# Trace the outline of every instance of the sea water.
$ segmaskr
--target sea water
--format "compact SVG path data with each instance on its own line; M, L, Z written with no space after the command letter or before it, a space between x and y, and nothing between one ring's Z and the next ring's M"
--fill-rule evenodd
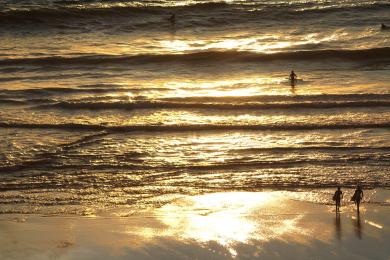
M20 1L2 0L0 11L0 213L30 213L39 212L83 214L87 208L95 210L121 206L154 207L175 196L208 192L244 190L332 188L336 186L353 187L360 181L365 188L388 188L390 183L390 30L381 30L380 23L390 24L390 1L330 1L233 0L229 1L99 1L95 0L81 1ZM291 69L298 75L297 85L292 88L288 79ZM168 20L175 13L175 22Z

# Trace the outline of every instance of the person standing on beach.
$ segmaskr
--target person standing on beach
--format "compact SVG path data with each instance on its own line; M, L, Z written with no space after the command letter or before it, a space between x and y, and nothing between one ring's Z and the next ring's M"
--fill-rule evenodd
M293 88L295 87L295 83L296 83L297 76L294 71L293 69L290 74L290 78L289 76L291 87Z
M341 198L342 200L343 194L340 187L338 187L333 196L333 200L335 201L336 205L336 213L340 212Z
M362 200L363 196L363 192L361 187L360 184L358 184L356 189L351 199L351 201L354 201L357 207L357 213L360 213L359 209L361 200Z

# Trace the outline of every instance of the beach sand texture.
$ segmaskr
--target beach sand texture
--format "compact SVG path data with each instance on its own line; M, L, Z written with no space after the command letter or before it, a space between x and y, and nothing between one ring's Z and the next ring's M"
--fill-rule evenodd
M0 240L0 259L169 259L385 259L390 259L390 228L389 208L380 204L367 203L362 206L360 216L356 214L354 206L345 202L340 215L335 215L333 206L306 202L298 199L311 194L306 192L270 191L268 192L242 192L214 193L196 196L183 197L159 208L135 214L122 212L113 213L109 216L91 216L87 217L24 215L1 215L0 227L2 234ZM389 191L383 190L376 194L389 202Z

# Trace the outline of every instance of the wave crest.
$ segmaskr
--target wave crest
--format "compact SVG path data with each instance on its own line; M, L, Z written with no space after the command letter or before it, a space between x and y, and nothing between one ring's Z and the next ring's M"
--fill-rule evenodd
M261 3L257 2L249 3L239 3L222 1L218 2L198 2L181 5L170 5L166 3L153 3L145 4L141 2L129 3L118 2L114 1L109 4L105 4L103 8L100 1L87 1L90 3L85 3L77 1L58 1L57 3L41 7L37 5L29 9L23 8L9 8L8 10L0 12L0 21L2 24L29 23L35 23L51 25L56 22L60 22L64 24L70 19L74 20L83 19L100 19L116 17L131 18L134 14L147 15L165 15L171 12L187 13L202 12L202 13L223 10L227 13L238 12L243 14L248 13L256 13L260 20L265 17L268 18L280 19L293 17L300 19L296 14L303 15L308 14L308 15L320 13L347 12L360 11L381 10L390 6L390 4L381 2L347 4L343 3L335 4L312 2L306 3Z
M328 129L344 129L379 128L390 128L390 122L378 123L354 123L316 124L299 124L301 123L291 124L248 125L242 124L243 125L223 124L197 124L157 125L113 125L93 124L71 123L30 123L8 122L0 122L0 127L5 128L45 129L81 130L92 131L123 132L178 132L201 131L215 131L244 130L266 131L270 130L281 131L309 130Z
M155 102L151 101L135 102L71 102L67 101L38 106L38 108L50 108L73 109L86 109L93 110L116 109L130 110L149 109L203 109L226 110L233 110L237 109L252 110L284 109L304 109L302 108L315 109L342 108L355 107L390 107L390 100L376 101L370 100L368 101L354 101L332 102L325 102L321 101L315 102L292 102L284 103L280 102L272 103L197 103L171 102Z
M6 59L0 60L0 66L20 66L24 65L45 66L74 66L79 65L92 66L109 64L113 65L118 64L134 65L152 63L166 63L175 62L179 63L220 62L267 62L281 60L308 60L312 61L335 60L355 61L386 60L390 59L390 47L384 47L382 48L346 50L318 50L278 52L269 54L244 51L210 51L176 54L161 54L159 55L145 54L131 56L117 55L96 55L69 57L58 56L34 58Z

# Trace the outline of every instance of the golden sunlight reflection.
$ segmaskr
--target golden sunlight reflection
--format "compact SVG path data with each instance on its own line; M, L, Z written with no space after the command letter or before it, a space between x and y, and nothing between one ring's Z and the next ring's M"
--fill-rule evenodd
M121 92L104 94L107 97L114 98L118 97L127 98L130 100L137 97L137 94L131 90L126 91L127 88L142 84L144 87L143 95L151 99L165 98L170 97L183 97L206 96L216 97L237 96L272 95L291 95L291 89L286 74L274 73L257 73L235 74L229 73L228 75L224 74L212 77L188 79L174 77L167 79L158 79L138 80L125 79L115 82L115 85L124 90ZM306 88L302 91L310 92Z
M246 76L244 81L242 78L233 78L217 80L201 81L201 80L193 82L191 81L170 81L161 83L164 88L168 88L175 92L169 95L175 97L198 96L212 96L216 97L223 96L247 96L267 94L282 94L289 93L289 88L272 88L274 89L266 88L270 85L280 85L285 79L279 76L273 75L274 76L258 75L255 76Z
M190 239L200 242L214 241L226 247L233 256L237 254L234 248L235 243L239 242L243 243L252 240L268 241L284 235L291 232L299 232L297 225L301 217L300 215L291 215L286 220L286 216L281 219L269 209L275 206L289 208L281 194L274 192L251 193L247 192L237 192L233 193L216 193L190 197L184 200L180 200L173 204L167 205L158 210L158 214L162 223L167 226L166 231L172 236L179 237L185 240ZM260 215L262 216L261 221L258 220Z
M218 41L202 40L164 40L160 41L161 47L170 52L177 53L189 51L196 51L201 50L205 51L210 50L227 50L250 51L254 51L258 52L271 53L275 51L297 45L311 43L318 40L309 39L301 41L286 41L258 42L261 40L257 38L246 38L242 39L226 39Z
M365 222L370 225L374 227L379 229L383 229L383 225L381 225L372 221L366 220Z
M160 45L164 50L173 53L189 52L203 50L203 51L212 50L226 50L249 51L267 53L272 53L285 50L285 49L294 48L299 49L299 46L304 46L310 44L319 44L325 42L337 41L341 37L345 37L348 33L341 31L335 31L334 33L325 35L314 33L304 35L299 37L274 34L269 34L258 37L247 37L244 35L230 35L229 38L225 38L216 40L215 38L202 40L196 39L181 39L161 40Z

